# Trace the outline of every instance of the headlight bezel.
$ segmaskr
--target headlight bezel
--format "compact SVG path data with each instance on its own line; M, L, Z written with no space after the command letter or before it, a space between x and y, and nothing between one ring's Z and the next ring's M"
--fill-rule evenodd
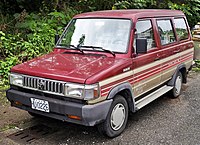
M9 76L9 82L11 85L15 85L18 86L23 87L23 76L19 74L15 73L10 73Z
M72 83L66 83L65 86L64 92L64 96L70 97L74 98L83 99L82 97L83 95L84 85ZM81 96L76 95L74 94L73 96L72 91L79 91L80 89L81 93Z
M70 83L66 83L65 86L64 96L78 99L89 100L95 99L99 97L99 86L98 84L88 85ZM79 95L76 95L71 92L75 91L73 92L79 92Z

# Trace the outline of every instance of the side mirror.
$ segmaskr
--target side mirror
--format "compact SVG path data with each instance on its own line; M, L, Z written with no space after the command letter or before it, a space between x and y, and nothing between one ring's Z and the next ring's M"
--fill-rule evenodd
M55 45L57 43L60 37L59 34L55 34Z
M136 41L136 53L139 54L147 53L147 39L145 38L137 38Z

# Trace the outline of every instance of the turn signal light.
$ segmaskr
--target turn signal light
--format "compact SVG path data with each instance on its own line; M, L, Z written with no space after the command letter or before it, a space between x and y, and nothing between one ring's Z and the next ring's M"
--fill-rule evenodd
M17 101L13 102L17 105L20 105L21 107L22 103L20 102Z
M94 90L94 98L98 98L99 95L98 90Z
M78 116L71 115L67 115L68 117L68 118L77 120L81 120L82 119Z

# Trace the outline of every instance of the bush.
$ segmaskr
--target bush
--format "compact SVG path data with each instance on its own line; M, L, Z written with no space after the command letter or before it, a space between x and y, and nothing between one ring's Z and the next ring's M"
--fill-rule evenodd
M80 12L94 11L99 10L112 9L146 9L144 8L175 9L182 10L186 15L191 28L196 24L199 19L200 15L200 0L192 0L188 1L184 0L180 1L176 0L166 0L162 1L158 0L109 0L65 0L60 1L56 0L46 0L30 2L25 0L8 0L6 1L0 1L0 68L0 78L7 82L8 73L11 67L15 65L23 62L38 56L42 55L51 51L54 45L54 35L58 29L60 33L63 27L68 23L72 16ZM28 9L26 11L22 9Z
M57 30L63 31L62 30L61 28L65 27L71 18L74 14L78 13L79 12L69 9L68 13L67 14L60 12L55 11L50 13L45 16L43 16L40 14L33 14L35 13L28 14L25 12L23 12L23 17L22 14L14 14L15 18L13 22L14 28L11 29L7 28L6 32L0 31L0 59L1 57L0 64L0 75L4 82L7 82L8 74L12 66L42 55L51 51L54 45L54 36Z
M161 2L160 0L133 0L121 0L114 3L113 8L114 9L153 9L151 8L158 9L165 9L180 10L184 12L188 20L188 22L191 28L199 21L200 15L200 1L198 0L189 0L189 1L184 0L180 1L172 0L166 0Z
M179 10L183 11L185 14L188 20L188 22L191 28L195 26L199 20L200 16L200 1L198 0L191 0L189 1L185 1L185 3L177 3L169 2L169 4L168 4L170 9Z
M200 72L200 60L195 60L195 63L192 69L193 71Z

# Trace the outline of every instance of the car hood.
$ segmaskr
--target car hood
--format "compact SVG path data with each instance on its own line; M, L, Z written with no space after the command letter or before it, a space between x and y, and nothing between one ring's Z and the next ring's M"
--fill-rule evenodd
M102 76L98 76L101 72L105 72L109 68L116 66L116 68L122 64L123 64L123 59L112 57L108 57L104 55L92 54L69 53L55 53L51 53L38 58L33 59L27 62L14 66L11 70L11 72L13 72L27 75L40 77L57 80L69 82L81 83L85 83L87 79L95 75L98 75L97 76L94 81L99 81L97 78L99 77L99 79L103 79ZM95 82L91 80L90 79L90 83L94 83Z

